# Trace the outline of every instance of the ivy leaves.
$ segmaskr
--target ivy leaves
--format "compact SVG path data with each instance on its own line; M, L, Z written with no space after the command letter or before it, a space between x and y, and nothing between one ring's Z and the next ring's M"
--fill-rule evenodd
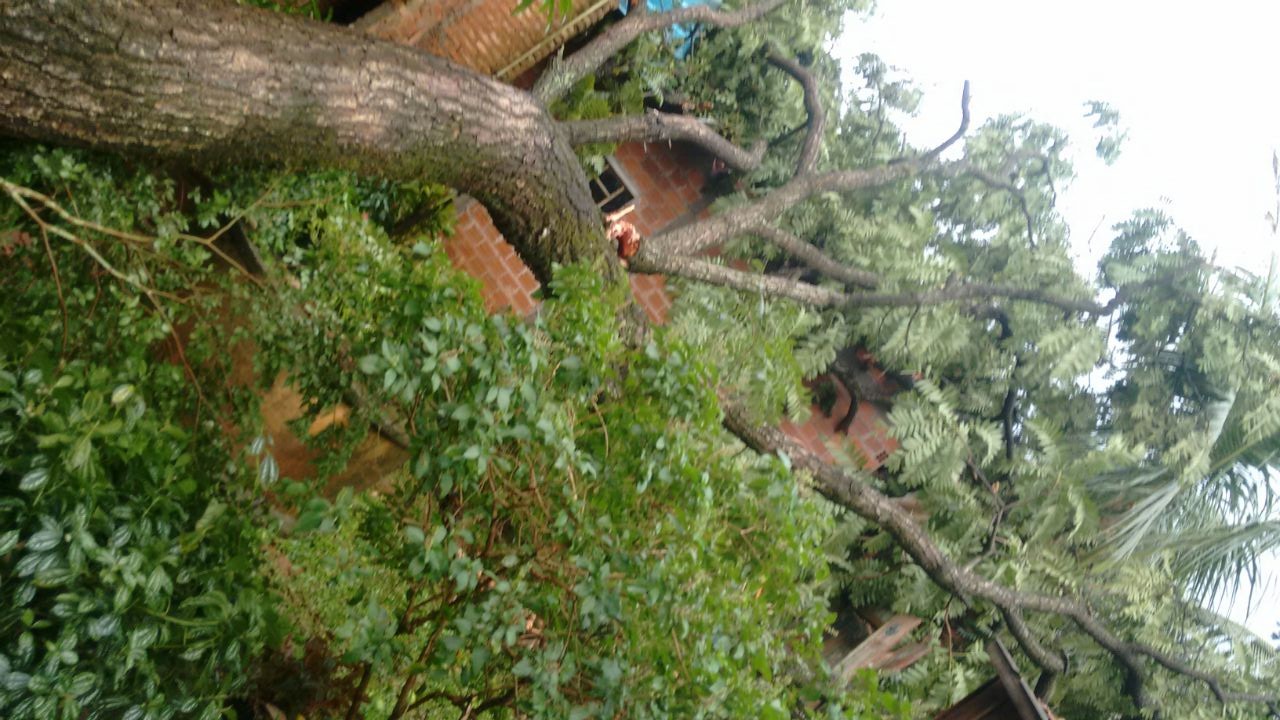
M219 713L220 698L234 688L220 673L244 666L264 641L262 597L253 593L252 562L254 532L239 519L217 511L219 500L181 473L199 467L190 451L191 437L150 412L136 387L114 382L104 368L76 364L59 373L8 372L26 381L18 384L0 378L0 420L11 439L0 450L0 466L6 467L10 490L0 497L0 562L8 603L0 621L11 629L0 650L6 670L0 681L0 706L9 718L63 717L111 709L140 718Z

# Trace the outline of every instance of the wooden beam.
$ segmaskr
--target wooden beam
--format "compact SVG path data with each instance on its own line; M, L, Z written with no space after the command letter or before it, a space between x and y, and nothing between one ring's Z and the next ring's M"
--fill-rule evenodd
M893 657L892 649L908 637L909 633L922 623L920 619L909 615L896 615L874 632L864 641L846 655L836 666L835 671L843 682L849 682L856 670L863 668L882 667L882 663Z
M992 638L987 644L986 648L1001 684L1007 693L1012 704L1017 711L1020 720L1049 720L1043 708L1036 699L1032 690L1020 674L1008 650L998 638Z

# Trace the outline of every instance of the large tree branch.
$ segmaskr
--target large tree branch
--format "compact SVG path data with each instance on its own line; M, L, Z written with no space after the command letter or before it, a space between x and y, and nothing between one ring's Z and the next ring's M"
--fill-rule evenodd
M1016 640L1030 658L1039 666L1046 671L1056 674L1065 673L1068 664L1063 656L1052 653L1045 649L1026 624L1021 611L1015 608L1009 609L1002 608L1001 613L1006 625Z
M802 175L753 202L655 236L641 247L640 255L659 254L691 256L738 236L772 226L773 222L801 201L823 192L850 192L880 187L915 175L934 166L939 156L964 135L970 123L969 85L966 81L962 96L962 118L958 130L944 142L921 156L899 159L884 165L863 169Z
M774 298L785 298L816 307L830 307L840 305L846 295L839 291L786 278L733 269L708 260L672 255L656 255L641 253L631 259L630 269L640 272L676 276L763 295Z
M683 141L694 144L720 159L736 171L747 172L758 167L767 145L762 140L748 150L733 144L714 131L704 122L696 118L651 110L642 115L612 117L603 119L568 121L561 123L570 143L575 146L599 143Z
M734 27L756 20L782 5L787 0L759 0L736 10L719 10L706 5L687 6L660 13L634 12L604 31L591 42L567 58L553 60L534 86L533 95L548 105L560 98L580 80L593 73L604 63L644 33L682 23L700 23L721 27Z
M771 226L774 221L803 200L823 192L848 192L881 187L917 174L923 167L920 163L913 161L890 165L884 165L860 170L838 171L799 177L749 204L722 212L709 218L658 234L649 239L641 249L641 254L694 255L739 236L753 233Z
M1023 288L998 284L978 283L964 283L931 290L893 293L849 293L845 304L852 307L915 306L933 305L979 299L998 298L1029 301L1054 306L1068 312L1103 314L1107 313L1107 307L1090 300L1077 300L1053 294L1034 288Z
M344 28L227 3L193 3L176 0L115 0L108 2L14 0L0 3L0 134L219 166L265 164L294 168L345 168L389 177L435 181L471 194L486 206L499 229L543 281L549 278L553 262L603 258L612 277L622 278L606 242L600 218L575 155L544 106L528 94L412 48L374 39Z
M761 453L784 453L789 457L792 467L809 473L818 492L831 501L878 525L893 537L898 545L936 584L965 601L983 600L1002 610L1032 611L1058 615L1068 619L1114 657L1129 677L1130 693L1139 709L1152 709L1156 706L1144 689L1145 668L1140 659L1144 655L1169 670L1204 682L1221 702L1276 702L1280 695L1226 691L1218 679L1142 645L1124 641L1103 624L1081 601L1072 598L1019 591L993 582L959 566L937 546L927 532L904 510L857 475L831 465L790 439L780 429L755 424L741 405L731 398L722 400L725 427L749 447Z
M847 265L834 259L815 246L788 232L772 227L763 227L752 232L756 235L770 242L789 255L802 262L812 269L832 279L848 284L871 288L876 287L881 279L874 273Z
M962 283L935 289L889 293L861 292L843 292L785 277L773 276L729 268L706 259L645 252L641 251L631 261L630 268L638 272L666 274L789 300L820 308L835 307L853 308L930 306L983 299L1000 298L1033 302L1053 306L1068 312L1106 314L1113 309L1114 302L1103 306L1091 300L1078 300L1049 293L1039 289L984 283Z
M826 124L826 117L817 80L808 69L795 60L771 52L768 57L769 62L789 75L799 83L803 90L804 103L808 117L806 135L799 154L795 173L797 176L812 173L816 168L823 142Z

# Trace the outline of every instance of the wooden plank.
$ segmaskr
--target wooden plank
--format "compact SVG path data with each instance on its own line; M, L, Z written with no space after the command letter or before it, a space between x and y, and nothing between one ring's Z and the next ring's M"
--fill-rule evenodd
M909 667L926 655L932 650L932 644L929 640L911 643L900 648L875 665L877 669L889 672L897 672Z
M893 617L847 655L837 664L835 671L844 682L848 682L856 670L868 667L875 667L889 655L894 647L908 637L909 633L922 623L920 619L909 615L899 615Z
M994 678L954 705L935 716L934 720L1017 720L1016 712L1009 704L1007 694L998 679Z
M1043 709L1035 697L1031 689L1020 674L1008 650L998 638L992 638L987 644L986 649L996 671L998 679L1008 694L1009 700L1021 720L1048 720Z

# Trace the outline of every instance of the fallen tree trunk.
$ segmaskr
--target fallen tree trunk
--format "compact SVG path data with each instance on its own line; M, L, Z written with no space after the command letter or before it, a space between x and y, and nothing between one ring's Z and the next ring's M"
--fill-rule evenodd
M580 166L563 132L539 101L526 93L425 53L334 26L230 4L160 0L113 0L105 2L19 0L0 4L0 134L224 167L263 164L292 168L344 168L391 178L419 179L448 185L477 198L541 280L549 278L551 263L609 257L601 221Z
M534 96L497 83L438 58L336 27L227 4L183 3L176 0L8 0L0 5L0 134L225 167L255 164L296 169L346 168L389 178L411 178L447 184L474 196L487 207L497 226L541 280L549 279L553 264L586 260L601 268L612 282L625 280L565 131ZM1227 691L1217 678L1163 652L1119 638L1081 599L1022 592L979 576L946 555L922 526L861 478L800 449L774 428L759 427L732 401L725 403L725 425L757 452L786 452L826 497L889 531L901 548L941 587L965 601L980 600L1000 608L1030 656L1054 672L1064 667L1026 629L1022 614L1043 613L1065 617L1112 655L1128 677L1127 687L1138 709L1155 708L1143 683L1150 663L1206 684L1221 702L1277 703L1271 694ZM818 141L806 142L793 180L745 206L656 235L633 260L634 266L702 273L697 278L732 286L750 281L753 291L800 292L769 280L767 287L689 256L740 234L763 234L850 285L876 286L873 276L833 266L829 256L768 232L785 211L819 193L860 191L897 182L937 166L937 157L964 134L969 122L966 85L961 126L953 137L924 155L864 169L815 173ZM1124 300L1121 295L1106 305L1047 296L1031 289L969 284L914 293L850 295L823 288L800 288L814 305L912 305L994 296L1049 302L1072 312L1107 313ZM637 14L583 49L585 54L556 65L541 91L550 98L643 31L690 15L676 12L657 20ZM573 128L580 142L675 134L667 122L579 124ZM758 154L739 151L704 128L681 127L687 138L748 168L758 162ZM765 0L742 10L708 17L722 24L747 22L782 3ZM820 137L821 119L811 122L809 139ZM672 259L684 261L669 269L657 266ZM802 67L788 70L805 83Z

